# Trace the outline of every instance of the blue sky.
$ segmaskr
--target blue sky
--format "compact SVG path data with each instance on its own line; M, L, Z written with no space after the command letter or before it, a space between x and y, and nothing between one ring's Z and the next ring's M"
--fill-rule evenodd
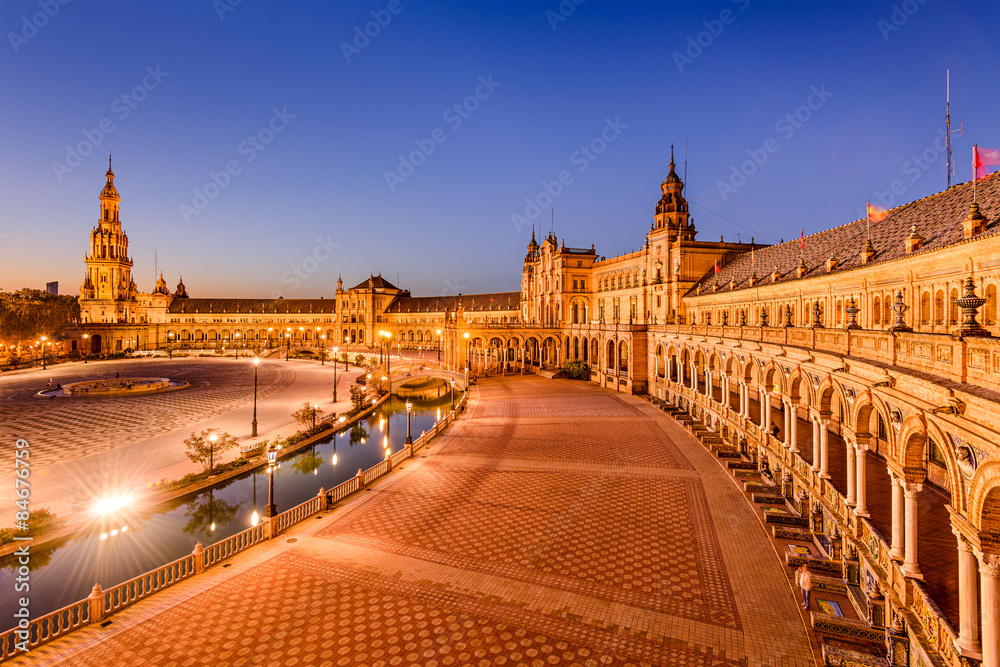
M377 272L420 295L516 290L532 218L547 231L554 207L555 235L608 256L640 248L651 221L673 142L682 177L687 142L687 194L700 238L777 242L860 218L866 199L902 204L946 188L943 133L946 70L951 69L951 105L954 133L955 183L969 180L972 145L1000 147L1000 4L994 2L769 1L705 2L456 2L409 0L350 2L195 0L124 2L3 0L0 11L0 290L59 281L62 293L78 292L89 231L96 221L108 152L112 153L139 290L153 289L155 255L171 287L182 273L191 296L331 297L339 273L350 286Z

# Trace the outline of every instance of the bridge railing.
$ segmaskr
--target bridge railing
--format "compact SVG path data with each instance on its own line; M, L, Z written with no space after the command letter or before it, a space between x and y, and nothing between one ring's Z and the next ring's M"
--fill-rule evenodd
M262 541L277 537L281 532L359 491L384 475L427 444L449 424L453 422L466 403L467 395L463 394L454 411L447 413L428 431L415 440L412 446L403 448L374 466L328 491L320 490L319 494L299 505L259 524L204 548L199 542L192 553L106 590L95 584L90 597L35 619L26 619L16 627L0 633L0 662L4 662L88 624L102 622L106 617L130 606L154 593L201 573Z

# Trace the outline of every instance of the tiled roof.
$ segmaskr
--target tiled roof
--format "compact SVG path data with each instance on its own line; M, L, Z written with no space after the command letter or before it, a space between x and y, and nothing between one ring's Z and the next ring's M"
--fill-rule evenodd
M398 288L386 280L380 274L376 276L373 276L352 288L353 290L376 289L382 289L397 290Z
M867 236L867 220L863 218L838 227L805 237L805 250L801 253L799 239L741 254L721 269L717 276L711 270L687 295L696 295L700 284L702 294L712 293L714 283L718 281L718 293L731 292L730 283L734 278L737 283L736 290L748 288L751 275L756 272L759 287L772 284L771 275L776 267L782 275L776 284L827 275L826 262L833 254L840 262L832 274L862 266L861 257ZM973 185L969 182L892 209L885 220L871 224L871 239L875 254L865 266L905 257L905 242L914 226L925 242L915 254L945 247L964 240L963 222L969 214ZM1000 171L978 182L977 197L981 213L986 217L988 227L979 237L1000 233ZM800 279L797 274L801 255L809 271Z
M455 309L460 306L467 311L501 311L518 310L520 305L520 292L506 292L484 294L453 296L411 297L403 297L396 300L387 312L394 313L441 312Z
M259 313L296 314L335 313L336 299L244 299L186 298L173 300L167 312L171 314L220 314L233 313L248 314Z

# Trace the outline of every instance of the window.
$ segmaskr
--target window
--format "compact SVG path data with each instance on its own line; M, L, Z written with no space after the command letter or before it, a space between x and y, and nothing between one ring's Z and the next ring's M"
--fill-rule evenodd
M943 453L934 440L929 438L928 441L928 462L943 467L947 467Z

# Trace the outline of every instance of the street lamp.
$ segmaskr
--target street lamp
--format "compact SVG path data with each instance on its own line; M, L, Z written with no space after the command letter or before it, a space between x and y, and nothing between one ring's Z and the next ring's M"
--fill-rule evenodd
M346 350L345 348L345 353L349 360L349 346L352 341L352 336L347 336L345 340ZM345 358L345 373L348 369L348 362Z
M270 444L266 452L268 463L269 486L268 497L268 504L265 511L265 516L270 518L276 515L276 506L274 502L274 493L273 480L276 463L277 448L274 444Z
M412 444L411 434L410 427L410 413L412 412L413 406L412 402L408 400L405 405L406 409L407 417L407 433L405 441L406 445Z
M333 349L334 353L334 361L333 365L334 371L333 401L335 404L337 401L337 386L338 382L337 377L337 369L338 365L336 360L336 356L339 350L339 348L335 346Z
M290 334L290 328L286 330L285 338L286 336L286 363L289 359L290 351L290 340L291 332Z
M271 336L272 331L273 333L273 328L268 328L267 341L268 345L268 349L271 349L272 345Z
M45 347L47 339L46 335L41 337L42 345L42 350L43 370L47 369L46 368L46 351Z
M325 365L326 347L326 335L323 335L319 338L322 340L320 356L321 358L321 366Z
M171 331L168 335L168 358L172 358L172 346L174 335Z
M260 357L254 357L254 400L253 407L252 430L251 437L257 437L257 428L258 424L257 419L257 398L258 376L258 369L260 361Z
M454 394L455 380L451 379L450 383L451 395L451 410L454 411L455 407Z
M438 329L436 332L439 338L439 343L437 353L437 361L440 362L441 358L441 349L443 345L443 339L442 330Z
M214 469L214 445L217 439L217 434L213 432L209 435L210 447L210 463L209 476L213 475Z
M84 355L84 364L88 363L89 349L88 340L90 334L83 334L84 344L83 357Z
M256 471L253 474L253 511L251 517L251 524L254 528L259 522L259 515L256 508Z
M464 338L466 342L466 365L465 363L466 370L466 374L468 373L469 361L470 356L469 341L470 334L467 332L464 333Z
M236 332L235 334L234 332L236 355L236 359L240 358L239 357L239 343L240 333Z

